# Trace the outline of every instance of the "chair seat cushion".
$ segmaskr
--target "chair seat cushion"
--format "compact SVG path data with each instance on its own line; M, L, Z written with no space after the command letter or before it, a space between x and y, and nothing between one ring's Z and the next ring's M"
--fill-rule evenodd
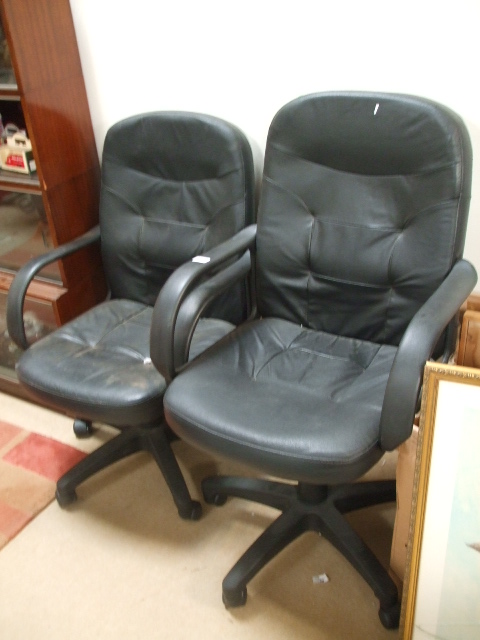
M54 408L70 413L75 417L102 422L119 427L155 424L163 415L163 396L167 383L151 362L149 355L149 344L152 307L131 300L115 299L100 304L33 345L23 354L17 365L17 376L34 398ZM234 328L230 323L213 319L202 319L198 325L191 343L190 358L195 356Z
M179 436L197 446L251 464L278 476L315 483L345 482L357 479L383 455L378 445L380 416L385 388L396 351L396 347L336 336L303 328L288 321L270 318L244 325L227 336L209 352L208 357L200 357L173 381L166 393L164 400L167 419Z

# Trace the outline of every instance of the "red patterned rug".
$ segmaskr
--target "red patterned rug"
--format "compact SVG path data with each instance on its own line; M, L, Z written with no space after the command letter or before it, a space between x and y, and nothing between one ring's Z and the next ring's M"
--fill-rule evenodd
M83 458L86 454L74 448L47 437L30 432L0 420L0 549L23 529L23 527L54 499L56 482L62 475Z

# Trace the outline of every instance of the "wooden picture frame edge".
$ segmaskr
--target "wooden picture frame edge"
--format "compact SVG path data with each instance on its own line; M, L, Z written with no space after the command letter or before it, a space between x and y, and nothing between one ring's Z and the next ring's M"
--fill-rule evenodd
M433 362L427 362L424 371L422 397L413 489L409 533L409 541L407 551L407 561L402 601L399 637L403 640L412 640L413 633L419 569L425 520L425 512L428 490L429 476L436 418L439 384L443 380L480 386L480 369Z

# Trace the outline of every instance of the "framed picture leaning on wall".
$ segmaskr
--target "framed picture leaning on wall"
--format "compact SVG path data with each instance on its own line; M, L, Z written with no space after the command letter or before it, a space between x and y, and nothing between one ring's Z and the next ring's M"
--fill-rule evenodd
M416 463L406 576L403 595L401 627L403 640L477 640L480 636L480 369L433 363L426 363Z

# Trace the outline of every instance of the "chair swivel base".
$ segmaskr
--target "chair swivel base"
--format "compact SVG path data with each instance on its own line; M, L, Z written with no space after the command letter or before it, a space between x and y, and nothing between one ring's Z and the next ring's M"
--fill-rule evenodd
M342 515L360 508L396 500L395 481L386 481L346 484L334 486L320 486L300 483L296 486L273 481L227 476L217 476L204 479L202 486L205 501L210 504L223 505L228 496L241 497L279 509L283 512L260 536L242 556L223 580L223 601L226 607L243 606L247 598L247 583L276 555L291 542L303 533L310 530L319 532L341 552L372 588L380 603L379 616L384 628L398 628L400 609L397 588L387 571Z
M56 498L59 505L63 507L77 500L76 487L94 474L116 462L137 452L144 451L148 452L153 456L163 475L171 492L180 517L187 520L198 520L202 514L201 504L191 498L186 483L171 447L172 436L170 430L162 424L155 427L131 427L125 429L112 439L91 453L66 473L58 480L56 490Z

